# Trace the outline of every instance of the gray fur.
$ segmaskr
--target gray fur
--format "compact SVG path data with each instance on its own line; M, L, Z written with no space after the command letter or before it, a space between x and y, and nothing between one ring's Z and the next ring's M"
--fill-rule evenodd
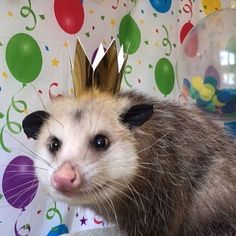
M154 113L151 119L141 127L132 131L136 141L136 145L139 158L139 172L126 190L126 195L119 195L116 199L112 199L115 208L120 229L125 231L128 236L149 236L194 235L198 236L209 235L236 235L236 148L233 140L225 135L223 129L209 120L199 111L185 109L167 102L157 102L145 97L130 93L118 95L132 99L132 104L147 103L154 103ZM100 212L105 218L108 210ZM94 206L94 210L100 211ZM112 218L113 214L108 217Z

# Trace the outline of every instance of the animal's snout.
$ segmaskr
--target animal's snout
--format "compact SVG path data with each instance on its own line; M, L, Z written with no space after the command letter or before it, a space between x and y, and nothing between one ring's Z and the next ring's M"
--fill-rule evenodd
M81 183L81 177L79 173L77 173L73 166L69 163L65 162L57 171L56 170L53 174L51 178L52 186L59 191L64 193L67 192L71 192L75 189L79 187Z

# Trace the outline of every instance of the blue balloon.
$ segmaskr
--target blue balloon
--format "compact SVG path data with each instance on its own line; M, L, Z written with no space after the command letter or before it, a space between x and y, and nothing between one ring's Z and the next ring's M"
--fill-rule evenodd
M206 107L212 102L208 101L205 101L200 98L197 98L196 101L198 106L204 108L202 107Z
M222 113L224 114L228 114L232 113L236 111L236 109L235 105L229 104L227 104L221 108Z
M152 6L156 11L161 13L165 13L169 10L171 6L172 0L149 0Z
M58 236L64 234L69 233L69 231L66 225L65 224L61 224L57 226L52 228L51 231L46 235L49 236Z
M184 78L183 82L184 86L188 88L188 90L191 86L191 84L189 80L185 78Z
M220 90L217 94L217 98L220 102L225 103L229 103L231 101L232 97L232 95L226 90Z
M231 137L236 138L236 122L225 122L224 124L224 128L227 134L229 134Z

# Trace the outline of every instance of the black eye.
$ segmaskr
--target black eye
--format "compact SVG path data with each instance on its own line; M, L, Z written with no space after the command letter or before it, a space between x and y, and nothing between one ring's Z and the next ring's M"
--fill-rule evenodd
M109 146L109 140L106 136L98 134L99 135L96 135L92 141L92 145L95 149L100 151L101 150L106 150Z
M49 141L48 146L50 152L53 153L57 152L60 148L61 146L61 142L58 138L54 137L51 137Z

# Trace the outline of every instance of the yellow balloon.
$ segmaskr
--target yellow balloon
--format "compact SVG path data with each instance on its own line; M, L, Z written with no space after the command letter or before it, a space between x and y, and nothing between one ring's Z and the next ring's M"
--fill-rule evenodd
M193 78L192 76L191 84L194 89L200 92L204 87L203 80L200 76L194 76Z
M215 93L215 89L212 85L208 84L205 84L199 93L200 93L200 96L202 100L206 101L210 101L214 95Z
M216 11L221 9L221 1L219 0L202 0L201 3L202 1L202 6L203 10L206 15L210 14Z
M225 105L226 104L221 102L217 99L217 95L214 95L212 101L213 104L218 107L221 107Z

